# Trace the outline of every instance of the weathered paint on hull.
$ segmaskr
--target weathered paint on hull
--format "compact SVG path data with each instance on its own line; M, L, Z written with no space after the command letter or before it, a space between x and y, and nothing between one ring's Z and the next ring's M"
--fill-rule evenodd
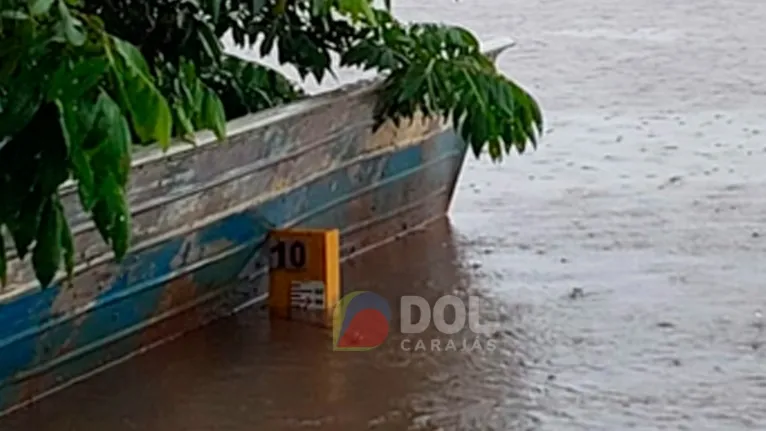
M11 261L10 286L0 291L0 413L30 402L128 357L262 298L266 290L263 243L272 225L341 228L343 255L347 257L383 243L446 213L467 150L463 141L438 121L427 119L397 128L389 124L373 135L369 127L376 94L370 85L330 94L230 123L227 143L213 143L210 138L193 148L174 147L167 155L151 149L137 156L129 192L133 217L133 247L124 261L118 265L85 214L80 211L75 188L64 189L65 207L74 230L78 255L73 287L59 283L43 290L34 285L34 275L27 263Z

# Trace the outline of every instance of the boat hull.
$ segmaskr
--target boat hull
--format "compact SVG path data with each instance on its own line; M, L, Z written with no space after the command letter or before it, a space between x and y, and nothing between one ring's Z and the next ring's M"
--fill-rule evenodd
M81 211L74 184L63 187L62 194L78 252L72 286L60 279L49 288L39 289L28 262L10 261L10 285L0 291L0 411L8 412L208 322L265 299L267 287L264 243L272 227L338 228L341 232L341 252L344 259L378 246L446 214L466 152L466 144L438 119L419 118L398 127L388 123L373 133L371 126L377 84L370 82L231 122L227 142L215 142L210 135L201 134L197 146L174 146L167 154L151 148L136 155L129 191L132 215L133 246L124 260L118 264L86 214Z

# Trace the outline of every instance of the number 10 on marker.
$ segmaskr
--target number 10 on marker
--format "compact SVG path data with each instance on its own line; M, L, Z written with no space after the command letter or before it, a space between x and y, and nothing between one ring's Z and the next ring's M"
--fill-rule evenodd
M270 249L271 257L271 269L303 270L306 266L307 262L307 252L305 242L300 239L281 239L274 242Z
M323 308L328 318L340 294L340 238L338 229L323 230L319 229L287 229L271 231L270 254L269 289L269 304L273 316L289 318L295 305L300 305L306 302L306 286L322 286L323 293L312 291L312 295L322 295L322 301L313 300L314 306L308 308ZM297 308L307 309L306 305Z

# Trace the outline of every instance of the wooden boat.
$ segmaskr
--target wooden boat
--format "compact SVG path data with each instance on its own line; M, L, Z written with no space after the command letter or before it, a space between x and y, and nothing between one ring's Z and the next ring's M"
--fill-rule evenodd
M388 123L372 134L372 113L380 81L374 79L229 122L227 142L216 142L210 133L199 133L197 146L178 144L165 153L154 147L140 151L135 157L129 192L133 221L133 246L125 259L118 264L87 215L81 211L74 184L66 184L62 190L78 253L72 288L59 283L41 290L28 262L10 261L8 286L0 291L0 411L6 413L208 322L265 299L265 266L261 251L270 228L291 226L340 228L342 257L348 258L368 250L446 214L466 152L466 144L439 118L421 118L397 128ZM500 40L486 47L493 58L512 44Z

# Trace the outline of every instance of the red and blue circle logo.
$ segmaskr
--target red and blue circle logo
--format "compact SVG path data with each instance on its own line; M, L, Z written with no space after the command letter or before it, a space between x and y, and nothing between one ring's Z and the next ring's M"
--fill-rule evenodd
M382 344L387 337L392 314L389 305L385 299L379 295L368 291L357 291L344 296L338 303L333 312L333 350L340 351L363 351L370 350Z

